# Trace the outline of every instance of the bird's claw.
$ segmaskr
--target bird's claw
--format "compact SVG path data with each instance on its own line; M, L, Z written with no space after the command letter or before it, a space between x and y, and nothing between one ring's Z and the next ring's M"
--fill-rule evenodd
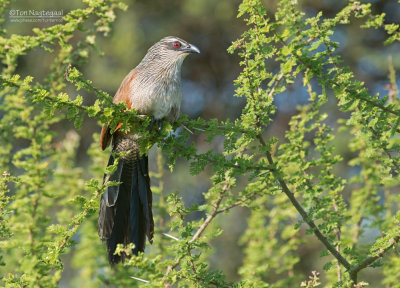
M162 129L162 119L155 119L153 115L151 118L150 126L150 130L153 130L154 125L156 125L157 131L158 132L160 133Z

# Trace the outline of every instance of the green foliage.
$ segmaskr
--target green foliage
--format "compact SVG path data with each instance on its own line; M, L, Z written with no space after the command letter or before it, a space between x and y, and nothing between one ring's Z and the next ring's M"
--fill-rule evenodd
M109 33L117 8L126 9L125 5L113 0L104 1L84 0L84 8L73 10L64 17L64 23L41 29L35 28L32 36L8 35L6 29L1 30L0 45L3 67L1 78L0 107L2 117L0 123L0 197L0 265L1 284L7 287L58 287L65 262L69 259L80 276L73 285L88 287L110 286L177 287L320 287L322 281L326 287L362 287L368 284L359 279L359 272L368 267L382 266L382 284L397 288L400 258L393 250L400 240L398 207L399 201L400 144L398 139L400 109L394 68L389 66L389 95L373 95L342 60L337 51L339 44L330 40L338 25L345 25L357 19L364 29L383 29L387 32L386 45L399 40L399 24L386 24L384 14L374 15L370 4L351 1L331 19L319 14L307 18L294 0L281 0L274 15L269 15L260 0L242 0L237 17L242 17L249 28L227 51L240 55L242 71L235 81L235 96L243 98L246 102L239 119L222 121L187 118L184 114L175 124L165 125L161 135L148 130L149 118L130 111L122 104L113 104L110 95L94 86L82 70L92 49L101 53L96 45L96 35ZM52 128L67 119L79 130L86 115L114 128L119 123L124 123L121 129L133 129L141 134L145 148L158 143L157 172L152 172L155 224L154 244L143 254L129 258L124 264L111 268L106 261L104 248L97 237L96 220L99 198L106 186L119 184L108 180L117 164L104 169L106 155L93 143L87 152L92 161L90 168L78 167L75 161L80 138L73 129L64 134ZM236 207L248 208L247 228L240 241L244 254L237 282L228 281L223 272L212 268L207 262L214 251L211 242L225 233L217 221ZM164 185L165 163L172 171L181 157L189 162L191 175L197 175L212 166L211 188L203 194L206 201L201 205L186 206L179 192L167 193ZM273 123L277 109L275 100L292 87L296 81L302 82L309 99L290 119L288 128L282 137L271 137L267 130ZM54 56L53 62L48 64L50 72L44 80L16 75L19 57L40 48ZM309 270L307 276L297 273L301 246L310 241L320 244L324 271ZM209 144L219 137L224 139L222 153L211 149L201 153L191 141L192 134L202 134ZM351 159L341 154L338 136L341 132L345 134L351 154ZM77 93L82 89L97 97L91 106ZM329 102L342 114L342 119L331 119ZM379 230L380 236L365 238L367 228ZM340 172L344 166L355 170L351 177ZM119 246L117 252L130 253L131 247ZM196 212L206 216L200 219L193 217Z

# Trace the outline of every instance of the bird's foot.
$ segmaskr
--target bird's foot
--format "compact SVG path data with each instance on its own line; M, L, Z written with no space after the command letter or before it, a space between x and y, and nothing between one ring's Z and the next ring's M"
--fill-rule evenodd
M160 133L162 129L162 119L155 119L153 115L151 118L150 126L150 130L153 130L153 127L156 126L157 132Z

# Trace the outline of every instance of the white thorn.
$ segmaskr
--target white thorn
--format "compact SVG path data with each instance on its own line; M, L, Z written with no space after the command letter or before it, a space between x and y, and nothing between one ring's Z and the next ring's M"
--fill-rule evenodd
M195 133L189 129L189 128L182 124L182 127L186 130L191 134L193 135Z
M166 233L162 233L162 235L163 235L170 238L175 240L178 241L179 241L179 239L173 236Z
M145 283L149 283L150 281L139 278L138 277L130 276L130 278L140 281L144 282Z

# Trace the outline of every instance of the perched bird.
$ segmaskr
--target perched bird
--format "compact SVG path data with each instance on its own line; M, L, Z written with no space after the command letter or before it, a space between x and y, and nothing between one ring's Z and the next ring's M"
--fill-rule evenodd
M98 224L99 237L106 242L109 262L114 265L124 259L127 255L114 255L117 244L123 244L134 243L135 247L132 253L136 254L140 251L144 251L146 236L152 244L154 225L152 211L152 193L150 187L150 181L148 169L148 156L140 154L138 140L140 136L133 131L125 132L120 132L121 122L112 132L109 126L102 127L100 145L103 150L107 148L112 140L112 150L118 153L123 152L130 152L126 155L120 157L116 172L110 176L109 181L123 182L119 185L108 187L101 197ZM170 36L162 39L153 45L139 64L124 79L114 97L113 103L125 102L127 109L136 109L138 113L151 116L153 120L159 123L163 120L173 122L179 117L182 94L181 85L181 65L186 56L192 53L201 53L197 47L179 38ZM112 154L108 165L115 163Z

